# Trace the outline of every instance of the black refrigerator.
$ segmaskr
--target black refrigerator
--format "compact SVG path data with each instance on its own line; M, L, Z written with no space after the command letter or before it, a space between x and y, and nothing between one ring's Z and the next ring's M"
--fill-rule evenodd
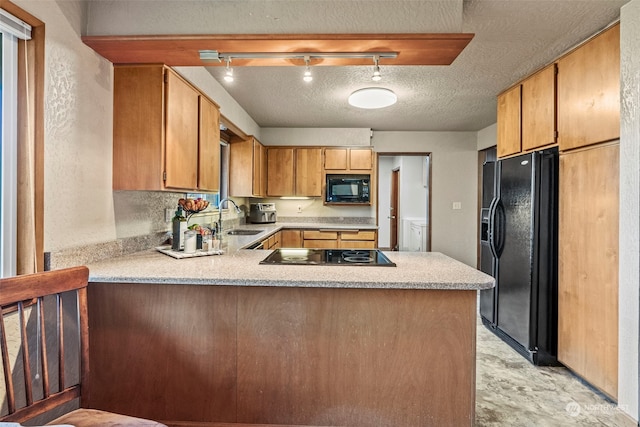
M557 365L557 253L558 195L558 149L549 149L497 161L487 162L483 165L482 205L480 223L480 270L496 278L496 288L480 291L480 314L484 325L535 365Z

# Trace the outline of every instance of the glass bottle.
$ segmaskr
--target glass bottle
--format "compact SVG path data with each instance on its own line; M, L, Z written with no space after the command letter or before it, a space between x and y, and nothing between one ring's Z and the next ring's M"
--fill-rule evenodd
M182 207L179 206L176 211L174 216L172 220L172 250L177 251L184 249L184 233L187 229L187 220L183 213Z

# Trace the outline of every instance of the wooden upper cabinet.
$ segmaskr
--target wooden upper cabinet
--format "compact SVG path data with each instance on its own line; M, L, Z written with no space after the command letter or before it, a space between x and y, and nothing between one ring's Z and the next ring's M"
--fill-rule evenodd
M200 95L200 118L198 176L198 189L208 191L219 191L220 187L220 155L219 110L211 101Z
M211 159L215 155L211 146L203 146L204 151L200 153L199 142L215 140L219 145L219 128L200 124L200 108L203 95L169 68L159 65L114 66L114 96L113 189L118 190L178 190L195 191L199 189L199 178L207 191L215 182L210 182L211 176L218 173L219 165L214 163L215 170L210 169L211 163L203 158ZM217 121L217 105L207 100L215 111L207 111L208 122ZM200 173L199 168L200 164L207 169Z
M543 147L549 145L555 144L556 140L556 65L552 64L528 78L522 83L521 104L522 136L522 150L526 151Z
M369 172L373 169L373 151L369 148L324 148L324 170L340 171Z
M295 182L294 178L295 174L294 161L294 148L288 147L268 147L267 152L267 192L268 196L293 196Z
M266 159L265 148L254 136L244 140L233 141L230 145L229 170L229 195L236 197L264 197L266 194Z
M356 149L352 148L349 152L349 168L352 170L371 170L373 167L373 158L371 149Z
M324 168L334 170L348 170L348 149L344 148L326 148L324 152Z
M198 141L198 123L199 95L194 89L174 73L167 70L166 77L166 124L165 128L166 136L166 157L165 161L166 173L165 187L180 189L197 189Z
M521 85L518 85L499 95L497 99L497 153L498 157L503 157L519 153L522 149L521 144Z
M253 173L253 181L254 195L261 197L265 197L267 194L267 154L266 147L257 141L254 144Z
M295 155L295 196L301 196L318 197L322 196L322 152L320 148L296 148Z
M318 147L267 147L267 195L276 197L283 196L297 196L320 197L322 193L322 150Z
M558 60L558 144L562 151L620 138L620 28L617 24L592 39L572 52Z

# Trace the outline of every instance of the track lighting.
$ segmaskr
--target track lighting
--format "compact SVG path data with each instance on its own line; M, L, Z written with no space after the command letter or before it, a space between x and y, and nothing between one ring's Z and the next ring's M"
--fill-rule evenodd
M225 81L229 82L233 82L234 80L233 74L233 70L234 69L230 68L231 58L227 58L226 61L226 70L224 78Z
M382 79L379 66L378 64L379 60L379 56L375 56L373 57L374 63L374 69L372 77L372 81L376 82L381 80Z
M307 55L304 59L305 63L305 68L303 80L306 82L311 82L313 79L313 77L310 70L309 62L309 58Z

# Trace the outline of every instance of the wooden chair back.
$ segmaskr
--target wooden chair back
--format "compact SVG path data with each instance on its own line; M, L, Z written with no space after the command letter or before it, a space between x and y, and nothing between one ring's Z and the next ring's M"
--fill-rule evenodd
M88 401L88 379L89 365L87 299L88 270L85 266L66 269L0 279L0 345L4 383L4 397L2 397L2 382L0 382L0 421L21 423L79 397L81 407ZM67 384L73 376L65 372L65 351L72 351L65 348L65 329L69 330L69 325L65 326L65 308L65 304L77 304L77 329L80 353L80 373L74 376L80 379L73 384ZM55 355L49 354L47 343L54 341ZM56 336L47 340L47 332L51 332L53 322ZM16 330L15 321L20 332L14 335L9 334L10 325ZM49 319L54 316L56 321L45 324L45 315ZM15 358L15 347L19 347L17 364ZM22 365L21 372L16 372L18 365ZM51 387L56 378L58 387ZM54 366L56 372L50 372ZM15 322L8 326L8 321ZM34 383L39 387L34 390ZM37 372L34 376L34 367Z

